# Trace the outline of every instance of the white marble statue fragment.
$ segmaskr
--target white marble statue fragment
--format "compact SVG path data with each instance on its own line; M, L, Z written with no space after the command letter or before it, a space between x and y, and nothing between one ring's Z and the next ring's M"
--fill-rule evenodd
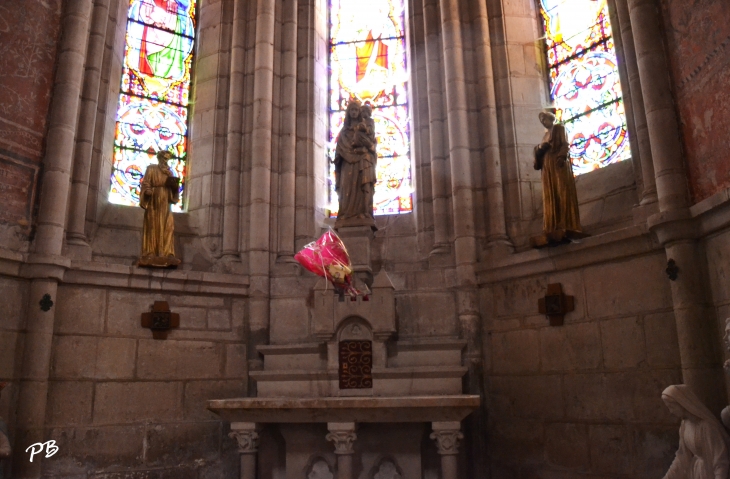
M665 389L662 394L662 399L672 414L682 419L679 434L679 448L673 462L663 479L727 479L730 460L728 453L730 449L730 437L718 420L686 385L673 385Z
M730 352L730 318L726 319L724 334L723 338L725 346L727 351ZM721 416L723 424L730 430L730 406L726 406L721 412ZM730 377L730 359L725 361L723 368L726 374Z

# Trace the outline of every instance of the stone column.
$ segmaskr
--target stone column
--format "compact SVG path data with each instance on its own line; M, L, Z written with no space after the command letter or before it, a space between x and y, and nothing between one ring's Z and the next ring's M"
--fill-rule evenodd
M46 155L43 163L44 169L41 189L37 231L34 251L41 254L52 255L60 255L63 245L65 221L68 204L73 155L83 77L89 26L93 0L69 0L65 5L65 12L62 22L62 35L57 62L57 68L50 111L48 132L46 136Z
M629 14L634 38L638 69L646 116L651 151L653 159L659 208L662 212L686 208L688 204L688 189L682 154L682 146L679 139L679 130L673 102L673 97L669 80L669 72L662 41L663 35L660 27L659 6L657 0L628 0Z
M234 9L232 31L229 89L225 172L222 251L222 260L229 262L239 262L240 244L239 237L240 231L241 175L243 126L245 59L246 24L247 20L246 16L247 4L239 0L234 0Z
M294 262L293 256L295 252L295 201L296 179L296 122L297 84L297 48L298 0L284 0L283 12L281 78L281 120L279 158L280 156L278 239L278 262Z
M450 252L448 224L449 220L447 188L447 161L444 144L444 135L445 129L443 107L444 103L442 81L443 72L441 62L441 34L439 26L439 19L438 0L424 0L423 10L428 96L431 174L433 205L434 245L431 254L441 254Z
M84 81L76 141L70 204L69 208L67 230L67 239L70 254L76 252L80 259L91 260L91 253L85 233L85 223L95 128L101 79L101 71L105 48L105 44L109 14L109 0L97 0L94 6L90 29Z
M467 125L468 121L462 39L458 0L440 0L441 23L444 63L450 161L451 165L452 211L454 230L454 244L457 273L461 286L468 284L473 286L475 282L473 268L476 261L476 243L474 221L474 200Z
M333 442L335 446L335 453L337 456L337 479L353 479L352 466L352 456L354 452L353 446L354 442L357 438L355 431L356 427L356 423L328 423L328 430L330 431L326 436L326 440Z
M45 419L55 314L52 302L56 301L57 285L71 261L60 256L63 249L65 220L68 203L76 128L78 116L90 19L93 4L92 0L70 0L65 2L60 45L47 134L37 232L32 252L23 268L22 275L31 279L28 316L17 412L17 430L14 448L16 469L15 477L24 479L41 477L41 461L28 462L25 449L33 443L45 441Z
M705 261L696 242L697 227L691 218L686 174L669 79L669 71L662 41L658 0L627 0L635 46L655 173L659 212L646 221L665 249L668 260L673 259L679 268L677 279L671 282L672 297L679 342L683 379L714 413L718 414L726 396L722 378L715 312L705 287L709 282L704 265Z
M480 130L483 148L482 159L485 163L488 219L487 232L488 248L497 254L502 255L511 253L515 250L507 235L505 216L501 161L497 117L497 110L494 81L488 16L486 2L482 0L475 2L477 7L475 23L477 27L475 33L478 85L481 87L479 109L482 124Z
M623 48L623 58L628 80L628 87L631 92L631 102L625 102L625 108L633 110L635 136L631 140L638 148L642 174L643 188L640 197L640 205L651 204L657 202L657 197L654 168L643 97L637 62L633 31L630 19L627 0L615 0L616 14L618 18Z
M258 425L255 423L245 423L235 422L231 424L231 431L228 436L237 440L240 457L240 479L256 479L256 459L259 443Z
M259 344L268 342L269 321L270 219L271 199L272 125L273 97L273 69L275 26L275 0L257 0L254 63L253 105L252 109L253 125L251 140L251 156L250 207L248 237L248 256L250 283L249 315L254 342Z
M437 448L441 458L441 479L458 479L458 465L457 458L459 445L464 436L460 429L461 425L460 422L432 422L433 432L429 437L436 441Z

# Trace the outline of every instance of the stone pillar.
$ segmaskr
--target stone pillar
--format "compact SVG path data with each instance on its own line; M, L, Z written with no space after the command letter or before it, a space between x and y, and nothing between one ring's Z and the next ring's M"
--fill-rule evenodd
M71 261L60 256L62 252L70 185L76 129L84 71L84 65L93 0L70 0L65 2L60 45L47 134L37 232L32 252L23 268L22 275L31 279L27 324L17 411L17 430L14 448L15 477L26 479L41 477L41 461L28 462L25 449L33 443L45 441L45 419L55 314L52 302L56 301L57 285Z
M625 59L625 54L626 48L623 42L623 33L622 26L617 11L616 0L607 0L607 7L609 14L612 34L617 61L617 69L619 75L622 99L626 121L626 128L630 140L629 147L636 185L636 192L639 200L641 200L643 191L643 174L641 166L641 156L636 139L636 130L633 106L633 93L630 87ZM633 49L633 38L631 43Z
M423 12L427 79L428 89L427 95L428 101L431 175L433 206L434 244L431 254L440 254L450 252L448 233L449 215L448 211L447 176L447 161L444 144L445 121L443 110L444 98L443 98L441 54L440 50L441 40L439 21L438 0L424 0Z
M459 445L464 436L460 429L461 425L460 422L432 422L433 432L429 437L436 441L437 448L441 458L441 479L458 479L458 465L457 458Z
M225 170L223 224L222 253L222 259L227 262L240 262L240 245L239 237L240 231L241 176L243 127L245 61L246 35L246 16L247 4L240 1L234 1L234 9L232 31L227 128Z
M631 102L625 102L625 108L633 110L634 126L634 137L630 139L637 147L641 166L643 185L643 189L640 195L640 205L656 203L657 197L654 168L643 97L637 62L633 31L630 19L627 0L615 0L615 8L619 23L623 48L623 58L628 80L628 88L631 92Z
M441 23L444 63L450 161L451 165L452 211L454 230L454 246L457 272L460 286L475 285L473 266L476 262L476 240L475 236L473 187L468 136L468 122L462 36L462 27L459 15L459 0L440 0Z
M683 149L679 139L679 129L674 107L667 62L662 41L663 35L660 27L659 6L657 0L628 0L629 15L634 38L638 69L646 116L651 151L653 159L659 208L662 212L686 208L688 204L688 189L682 154Z
M501 161L498 129L497 110L493 71L491 45L486 1L476 1L476 33L474 38L477 62L477 84L481 89L479 96L479 105L481 124L480 133L483 141L482 145L483 149L482 159L485 163L488 220L487 229L487 246L492 252L501 256L511 253L515 250L507 235L505 216Z
M679 268L677 279L671 282L672 297L679 342L683 379L714 413L719 413L726 396L722 378L715 312L706 286L709 282L701 253L695 239L697 227L691 219L688 208L689 196L677 121L669 79L669 71L662 41L658 0L627 0L633 34L656 179L659 213L649 218L647 223L665 249L668 260L673 259Z
M272 138L273 84L273 69L275 30L275 0L258 0L256 6L253 103L252 111L253 125L251 141L250 207L248 236L248 256L250 283L249 315L253 344L268 343L269 320L270 273L270 229Z
M326 440L333 442L335 447L335 453L337 457L337 479L353 479L352 466L352 456L354 452L353 445L357 437L355 432L356 424L354 423L328 423L328 430L330 431L326 436Z
M86 213L96 120L101 79L101 70L104 56L109 10L109 0L97 0L94 6L90 29L84 81L76 139L71 196L68 216L67 237L69 252L80 259L91 260L91 252L85 233Z
M26 268L37 278L31 282L30 289L22 368L20 377L16 431L13 451L14 455L14 477L28 479L41 477L41 461L29 462L26 450L32 444L46 442L45 429L45 421L48 390L48 380L51 360L55 310L54 304L57 300L57 285L63 274L64 268L38 264ZM40 304L43 300L44 306Z
M231 424L231 431L228 436L237 440L240 457L240 479L256 479L256 459L259 443L258 425L255 423L247 423L235 422Z
M280 159L278 236L278 262L295 262L293 256L295 252L295 202L296 180L296 122L297 84L297 36L298 14L298 0L284 0L282 11L283 16L281 66L281 122L279 155Z
M38 224L34 251L41 254L52 255L60 255L63 247L65 221L69 199L69 192L77 123L84 72L84 66L92 4L92 0L69 0L65 4L65 12L62 22L62 34L57 61L57 68L50 111L48 132L46 136L46 153L43 164L44 170L41 184L40 205L38 215Z
M705 267L706 259L693 236L698 227L689 219L671 219L665 220L660 213L648 219L649 226L665 249L668 260L673 260L678 268L676 279L670 282L675 321L677 330L683 382L692 388L697 395L714 413L718 414L727 401L721 365L720 339L718 334L716 312L712 302L711 293L707 287L709 281Z

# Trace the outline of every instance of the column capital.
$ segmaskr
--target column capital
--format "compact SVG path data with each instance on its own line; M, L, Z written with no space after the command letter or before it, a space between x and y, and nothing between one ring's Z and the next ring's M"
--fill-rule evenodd
M357 437L355 430L355 423L328 423L328 430L330 431L326 436L326 440L334 443L335 449L335 454L340 455L350 455L354 453L353 445Z
M458 449L460 442L464 437L463 433L460 430L460 422L433 422L433 433L431 433L430 438L436 441L439 455L454 455L458 454Z
M231 431L228 436L237 440L239 452L241 454L256 454L259 446L260 438L258 433L259 427L254 423L231 423Z

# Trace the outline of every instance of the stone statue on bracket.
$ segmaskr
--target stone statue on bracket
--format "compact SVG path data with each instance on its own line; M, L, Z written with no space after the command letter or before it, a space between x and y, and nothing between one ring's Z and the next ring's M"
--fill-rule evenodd
M137 266L146 267L173 268L178 266L181 261L175 257L174 242L174 219L169 205L179 202L179 179L173 175L168 163L172 157L171 153L167 151L159 151L156 156L159 163L148 166L140 185L140 206L145 209L143 227L141 255Z
M586 237L581 228L575 180L569 158L569 143L564 125L555 123L556 118L553 112L545 111L539 114L540 121L546 129L542 142L534 148L534 169L542 171L543 223L543 233L530 239L533 247L540 247L560 244L574 239Z
M336 146L334 162L335 168L335 188L338 194L339 210L337 215L336 228L351 226L365 226L376 227L373 215L373 199L374 187L377 180L376 175L377 155L376 151L377 143L374 130L374 121L370 118L371 110L370 105L362 105L357 99L351 99L347 108L343 126L336 139Z
M662 394L662 399L672 414L682 419L679 434L679 448L671 465L663 479L727 479L730 465L730 437L718 420L691 390L687 385L673 385L665 389Z

